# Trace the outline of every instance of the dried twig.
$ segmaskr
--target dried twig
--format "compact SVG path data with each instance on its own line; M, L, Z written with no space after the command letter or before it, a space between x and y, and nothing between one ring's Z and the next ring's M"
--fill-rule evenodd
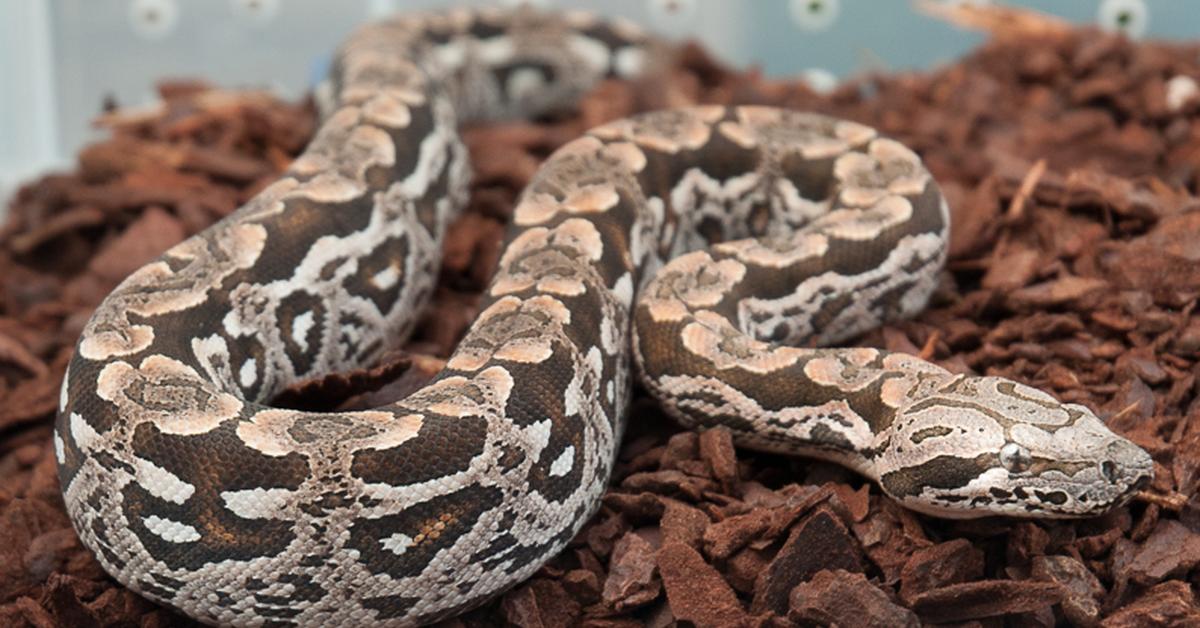
M1006 212L1006 217L1010 220L1018 220L1023 216L1026 204L1033 193L1038 183L1047 170L1047 163L1045 159L1039 159L1029 170L1024 177Z

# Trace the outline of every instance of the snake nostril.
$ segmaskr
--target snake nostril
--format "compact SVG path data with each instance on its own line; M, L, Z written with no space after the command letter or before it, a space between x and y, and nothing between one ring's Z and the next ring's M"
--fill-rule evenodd
M1101 473L1106 480L1110 482L1116 482L1118 475L1118 467L1114 462L1106 460L1100 466Z

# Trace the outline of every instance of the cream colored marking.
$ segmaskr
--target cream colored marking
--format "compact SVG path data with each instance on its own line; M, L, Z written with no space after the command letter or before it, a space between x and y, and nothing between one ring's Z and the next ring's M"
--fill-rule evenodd
M136 370L127 363L119 361L107 364L98 377L96 390L100 397L117 405L124 419L135 424L139 419L152 421L158 429L168 434L191 435L205 433L217 427L220 423L237 415L244 405L237 397L217 390L190 367L165 356L156 354L145 358ZM151 404L176 408L170 411L151 410L137 404L124 394L136 379L144 382L142 393Z
M874 128L854 122L845 120L834 120L834 132L837 137L847 142L853 146L858 146L866 143L877 137L877 132Z
M403 533L397 532L386 538L381 540L381 546L385 549L392 552L398 556L406 553L407 549L413 545L413 538Z
M160 499L181 505L193 495L196 487L169 471L142 457L135 457L134 462L138 484L152 495Z
M691 310L713 306L719 303L733 286L742 280L746 270L745 265L729 258L715 263L707 251L696 251L673 259L669 265L661 270L642 298L642 303L649 308L650 314L656 322L680 321Z
M505 90L511 100L521 100L529 98L545 88L545 80L540 72L531 68L520 68L509 75Z
M478 59L487 65L492 66L504 64L513 57L516 50L515 43L512 38L505 36L499 36L479 41L474 48L474 52Z
M564 415L569 416L577 416L583 411L588 400L592 398L593 391L584 387L589 382L593 385L600 380L603 369L603 358L599 349L593 346L587 352L573 374L572 380L568 384L563 396L564 404Z
M250 358L244 361L239 371L239 382L244 389L249 388L254 384L257 378L257 366L255 358Z
M892 378L885 381L881 387L880 400L886 406L897 409L907 404L914 385L913 378L907 377Z
M534 364L542 362L550 358L553 352L549 342L534 341L529 343L509 342L499 349L493 356L497 359L529 364Z
M718 124L718 129L721 134L740 146L747 149L754 149L758 144L758 139L752 127L733 121L725 121Z
M80 355L88 360L99 361L113 357L130 355L141 351L150 346L155 338L151 327L144 325L126 325L121 331L95 331L85 335L79 346ZM96 315L101 317L104 313L98 311Z
M572 213L597 213L606 211L617 205L619 201L619 196L611 184L597 184L582 186L568 196L560 206Z
M637 75L641 73L645 66L646 54L643 48L635 46L625 46L616 51L614 62L614 66L618 75L623 78L629 78Z
M380 427L382 432L374 437L367 446L372 449L383 450L394 448L418 436L420 431L424 424L424 418L418 414L412 414L396 417L391 412L378 412L362 411L350 414L356 417L360 417L370 421L382 423Z
M874 382L882 372L871 369L857 370L877 356L877 350L865 348L844 349L839 355L842 359L828 355L812 359L805 364L804 373L810 380L819 385L833 387L845 391L858 390Z
M281 513L293 503L296 497L296 491L284 488L255 488L233 491L224 491L219 494L226 507L240 518L247 519L277 519Z
M69 418L69 428L71 437L77 448L85 452L91 450L94 445L101 441L100 435L83 418L79 413L72 412Z
M64 373L63 379L59 388L59 398L58 411L61 412L65 409L69 401L69 380L70 370Z
M884 230L903 224L912 218L913 206L906 198L899 196L888 196L866 209L842 209L831 212L817 223L825 234L842 239L860 241L868 241L878 237Z
M544 193L528 193L522 199L514 210L514 224L521 226L528 226L540 224L547 221L559 211L561 203L551 195Z
M257 412L247 421L240 422L236 428L236 432L241 441L249 447L266 455L276 457L286 455L295 451L285 431L294 423L294 418L301 415L299 411L284 409L268 409Z
M582 61L594 74L601 75L608 72L610 64L610 55L608 47L601 42L582 35L574 34L566 36L566 48Z
M401 278L400 272L397 266L393 263L376 273L370 280L371 284L376 288L382 291L390 290L395 287Z
M65 445L61 437L57 431L53 431L53 444L55 453L55 457L58 464L61 465L65 463Z
M647 38L646 32L641 25L631 19L621 16L615 16L608 19L611 27L618 35L624 39L633 41L637 41ZM595 20L594 14L591 19Z
M611 184L586 185L573 189L560 201L550 194L542 193L526 194L518 205L514 212L514 221L518 224L524 226L536 225L547 221L562 211L573 214L584 214L604 212L618 204L620 198L617 191ZM622 159L634 159L626 148L615 152Z
M695 312L696 322L686 324L681 333L682 344L690 353L707 360L718 370L737 368L760 374L766 374L780 371L794 364L809 351L785 346L772 346L760 341L755 340L733 328L725 317L707 311ZM729 350L735 349L736 353Z
M625 273L617 280L612 289L613 296L624 306L627 307L632 303L633 295L633 285L631 273Z
M475 345L478 338L490 340L485 333L467 336L447 363L448 368L456 370L477 370L493 357L515 361L534 363L543 361L551 355L553 337L549 329L543 329L543 335L532 338L520 338L507 340L501 348ZM479 315L480 329L487 329L488 323L503 317L538 314L548 317L553 325L559 329L570 323L570 312L559 300L543 295L523 301L510 295L498 300Z
M514 382L507 370L494 366L477 373L469 379L461 376L447 377L428 386L406 401L416 406L428 402L427 409L434 413L453 417L476 416L487 413L490 408L458 393L462 390L477 387L489 395L488 405L502 408L507 401L513 387ZM443 393L449 397L443 398Z
M408 106L397 97L386 92L367 101L363 108L363 114L367 120L375 124L395 129L407 128L411 121L411 112Z
M387 449L398 446L417 436L423 424L423 417L413 414L397 417L390 411L367 411L343 412L330 415L313 415L293 410L269 408L257 412L248 420L239 422L235 432L247 446L268 456L282 456L293 452L308 451L321 443L297 443L289 431L298 419L309 419L313 421L309 428L319 428L344 435L355 434L355 436L344 436L333 440L362 448ZM335 424L330 421L334 417L347 420L351 425ZM364 428L369 428L369 436L362 436Z
M738 260L748 264L770 268L787 268L803 261L818 258L824 255L828 249L828 238L821 233L801 232L776 247L766 246L762 239L749 239L718 244L713 248L717 251L736 255Z
M799 152L805 159L816 160L831 158L842 154L849 149L849 145L845 142L824 137L814 137L800 145Z
M617 160L622 164L632 173L638 173L645 169L648 162L644 152L634 143L630 142L614 142L605 146L604 151L606 155Z
M449 71L453 71L462 66L466 60L466 47L460 42L455 41L433 48L433 56L443 69Z
M559 477L567 475L573 467L574 461L575 450L574 446L568 446L563 451L555 460L550 467L549 474L552 477Z
M594 270L581 263L598 261L603 253L603 245L599 232L591 222L583 219L569 219L551 230L540 227L528 229L520 234L507 248L500 261L501 272L493 279L491 294L495 296L510 294L536 285L540 291L575 297L588 291L584 280L594 274ZM537 266L538 259L554 259L554 273L541 272L540 268L525 270L527 266ZM570 275L563 275L558 272L564 265L569 267ZM560 249L567 249L566 254Z
M199 541L201 536L197 529L189 525L160 517L156 515L151 515L142 519L143 523L150 532L171 543L185 543Z
M312 328L315 323L315 316L313 311L309 310L295 317L292 322L292 341L303 351L309 350L308 337L308 333Z

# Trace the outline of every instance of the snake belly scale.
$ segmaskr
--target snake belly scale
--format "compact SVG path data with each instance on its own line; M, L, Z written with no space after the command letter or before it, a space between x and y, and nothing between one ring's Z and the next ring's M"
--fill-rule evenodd
M328 83L329 104L313 142L281 178L232 215L132 274L99 306L84 331L64 383L55 440L65 501L74 526L107 571L128 587L210 624L421 624L462 612L528 577L567 543L596 509L612 468L635 372L675 418L700 428L724 425L743 446L832 459L860 471L906 507L941 516L1083 517L1125 502L1152 472L1149 455L1111 432L1088 410L1005 379L956 375L913 357L869 349L796 348L833 344L924 307L946 255L948 212L937 187L914 152L858 123L773 108L704 106L658 112L606 124L565 145L547 161L519 200L496 275L464 340L432 383L400 402L366 411L314 413L268 407L271 396L295 381L369 364L406 335L432 291L445 227L465 201L470 169L455 127L463 120L526 114L568 104L598 79L638 74L658 60L659 43L629 25L580 15L498 10L403 16L364 27L342 45Z

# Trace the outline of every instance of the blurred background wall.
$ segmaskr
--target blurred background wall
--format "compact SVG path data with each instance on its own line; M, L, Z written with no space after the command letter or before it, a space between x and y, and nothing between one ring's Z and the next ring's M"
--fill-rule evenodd
M517 0L182 0L0 0L0 200L6 199L19 181L67 163L79 147L93 137L90 120L106 102L129 106L154 100L153 82L162 77L198 77L229 86L268 86L289 97L299 96L322 76L333 48L357 23L392 12L469 4L514 4ZM982 36L959 30L921 14L906 0L537 0L536 5L586 9L628 17L668 36L701 40L719 58L739 66L756 64L772 75L803 75L817 88L830 88L838 79L866 69L888 71L928 67L954 59L979 42ZM1013 0L1007 4L1031 7L1075 21L1124 31L1133 37L1200 39L1200 0ZM939 0L981 3L991 0Z

